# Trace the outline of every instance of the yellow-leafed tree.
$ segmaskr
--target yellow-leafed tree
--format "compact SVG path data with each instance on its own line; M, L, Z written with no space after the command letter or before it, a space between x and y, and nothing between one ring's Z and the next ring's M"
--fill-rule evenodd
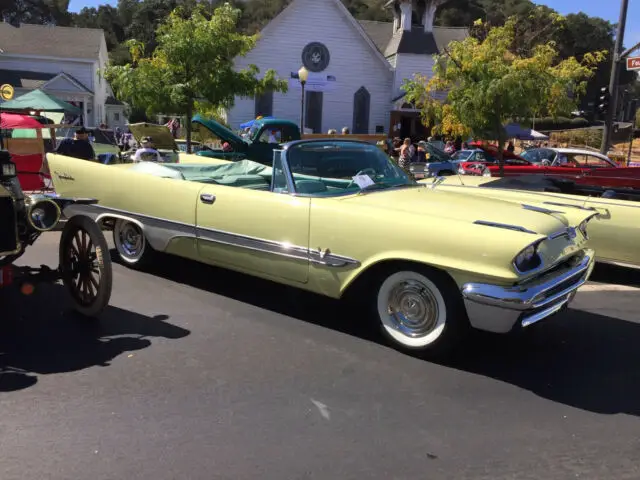
M537 45L528 52L517 54L512 52L519 50L514 48L516 25L516 19L509 19L504 26L487 29L480 35L470 36L459 42L452 42L443 54L436 56L432 77L417 75L403 84L407 100L420 108L425 123L436 124L436 133L455 135L468 135L491 140L497 140L501 176L504 164L502 153L506 140L505 124L520 119L542 114L554 116L575 110L579 95L584 92L588 80L607 52L594 52L584 55L581 61L573 57L560 61L554 42ZM474 26L475 31L486 27L479 20ZM562 22L561 16L554 21Z

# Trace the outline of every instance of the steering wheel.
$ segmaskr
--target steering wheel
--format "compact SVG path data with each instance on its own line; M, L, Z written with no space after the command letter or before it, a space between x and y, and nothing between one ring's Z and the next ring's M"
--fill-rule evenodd
M378 173L372 168L366 168L357 172L355 176L363 175L364 174L371 174L375 177ZM355 184L355 180L351 180L351 182L345 188L345 189L349 189L350 188Z

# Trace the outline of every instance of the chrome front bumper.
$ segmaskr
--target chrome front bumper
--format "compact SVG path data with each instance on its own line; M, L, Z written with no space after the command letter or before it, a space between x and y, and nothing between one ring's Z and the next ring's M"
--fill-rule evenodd
M594 250L587 249L580 255L542 275L521 284L509 287L478 283L468 283L463 286L462 293L469 320L472 326L478 329L498 333L506 333L512 330L518 322L522 328L538 322L563 309L571 302L576 292L588 279L593 269L595 261Z

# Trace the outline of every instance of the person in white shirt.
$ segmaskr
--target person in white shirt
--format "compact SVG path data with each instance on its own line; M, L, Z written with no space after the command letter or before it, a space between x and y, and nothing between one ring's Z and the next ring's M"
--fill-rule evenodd
M162 163L163 161L162 157L158 151L154 147L153 142L151 137L143 137L141 140L141 148L137 149L134 155L133 161L136 162L148 161Z
M279 143L279 137L280 132L276 130L272 130L269 135L268 139L268 143Z

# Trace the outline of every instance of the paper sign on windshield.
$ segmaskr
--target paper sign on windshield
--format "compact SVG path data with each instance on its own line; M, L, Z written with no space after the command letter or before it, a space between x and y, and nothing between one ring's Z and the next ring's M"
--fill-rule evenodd
M363 189L371 185L373 185L376 183L367 175L357 175L353 177L352 178L353 182L357 184L361 189Z

